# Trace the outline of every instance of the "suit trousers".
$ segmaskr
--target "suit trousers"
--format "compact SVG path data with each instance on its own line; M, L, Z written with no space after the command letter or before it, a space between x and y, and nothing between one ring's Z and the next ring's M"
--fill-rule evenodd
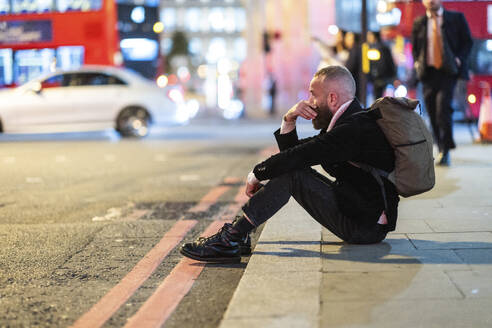
M426 109L428 113L435 141L438 146L440 152L446 152L456 147L453 137L453 128L452 115L453 111L451 104L453 98L453 94L456 83L456 78L434 68L427 68L426 80L422 81L423 85L423 92Z
M370 226L364 225L357 221L347 217L339 211L333 186L333 182L313 169L309 168L288 173L269 181L257 192L251 198L243 207L243 211L254 224L258 226L265 222L270 218L288 202L291 196L319 223L341 239L347 242L357 244L365 244L378 243L386 237L384 226L377 224Z

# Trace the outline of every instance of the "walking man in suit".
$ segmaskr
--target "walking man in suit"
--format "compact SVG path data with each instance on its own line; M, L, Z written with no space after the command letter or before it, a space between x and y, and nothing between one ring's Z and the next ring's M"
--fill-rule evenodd
M394 169L394 152L375 120L364 115L354 115L363 110L355 97L355 82L350 72L344 66L329 66L319 70L314 76L310 84L310 95L308 100L297 103L284 115L281 127L274 133L280 152L255 166L254 170L248 175L246 193L250 198L232 224L225 224L217 234L207 238L200 238L191 243L184 244L180 250L183 255L197 260L213 262L239 262L240 256L251 253L249 232L269 219L288 202L291 196L317 221L344 241L361 244L382 242L388 232L395 229L397 216L398 195L394 186L383 177L388 207L386 211L380 186L372 175L349 162L365 163L389 172ZM311 120L314 128L321 131L318 135L304 139L298 139L295 120L299 117ZM310 167L320 164L336 181L332 181Z
M423 84L424 101L428 112L433 132L439 151L438 165L445 166L450 166L450 150L456 147L453 137L452 124L452 110L451 103L457 78L468 79L467 60L473 43L467 22L462 13L444 10L441 4L441 0L422 0L427 13L415 20L412 31L412 49L417 77Z

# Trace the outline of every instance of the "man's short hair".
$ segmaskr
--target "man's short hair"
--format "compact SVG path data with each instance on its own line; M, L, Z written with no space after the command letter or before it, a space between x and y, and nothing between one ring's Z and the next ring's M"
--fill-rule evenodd
M355 96L356 88L355 80L349 70L343 66L336 65L333 65L322 68L315 73L314 78L320 78L323 82L328 80L332 81L336 81L342 84L343 90L347 92L351 97Z

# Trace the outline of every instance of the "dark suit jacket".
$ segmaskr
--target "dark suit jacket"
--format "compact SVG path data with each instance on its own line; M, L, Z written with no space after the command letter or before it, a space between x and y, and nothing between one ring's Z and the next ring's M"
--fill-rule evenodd
M261 180L271 179L295 170L305 169L315 165L321 164L324 170L337 179L334 186L338 206L344 215L368 225L376 224L384 207L384 203L380 187L372 175L348 163L348 161L365 163L389 172L394 169L394 152L374 119L366 115L356 115L363 110L358 101L354 100L345 112L338 120L332 130L328 132L322 131L318 136L299 140L296 130L286 134L280 134L280 129L274 133L279 146L280 152L256 166L253 171L256 177ZM384 178L386 194L389 209L387 215L389 221L388 230L395 230L397 215L397 207L399 199L394 186Z
M473 44L473 42L467 22L463 14L459 12L444 10L443 15L442 33L443 41L443 65L442 70L452 76L468 79L468 69L467 60ZM414 60L416 64L417 75L420 80L425 80L427 73L427 23L428 17L424 15L415 20L412 31L412 52ZM461 64L460 68L456 63L455 57L460 58Z

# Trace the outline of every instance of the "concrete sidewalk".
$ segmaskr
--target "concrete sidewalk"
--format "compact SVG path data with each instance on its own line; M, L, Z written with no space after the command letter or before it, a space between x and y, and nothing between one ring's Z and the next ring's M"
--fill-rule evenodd
M436 168L437 179L435 188L430 192L401 201L397 228L382 244L363 246L346 244L321 227L293 200L267 223L221 324L220 328L241 327L487 327L492 327L492 146L473 144L466 130L460 129L457 136L459 143L458 149L452 153L452 166L448 168Z

